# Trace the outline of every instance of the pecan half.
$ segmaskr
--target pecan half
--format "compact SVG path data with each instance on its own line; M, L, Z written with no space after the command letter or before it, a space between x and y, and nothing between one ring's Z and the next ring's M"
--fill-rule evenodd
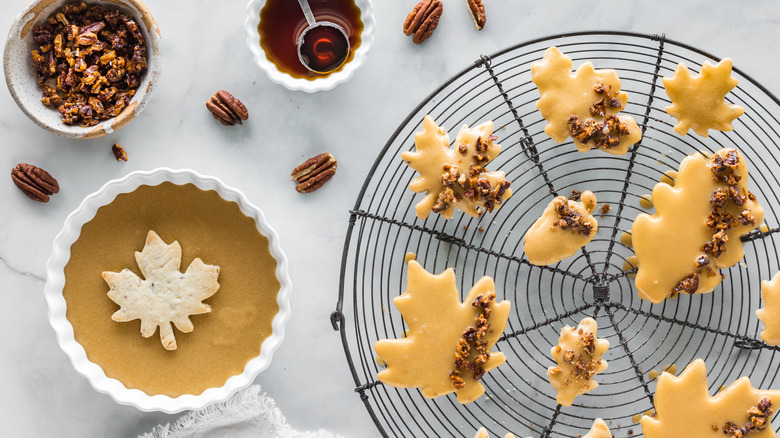
M436 28L443 11L443 4L441 0L423 0L417 4L411 13L409 13L403 25L404 34L408 36L413 35L413 42L418 45L430 37Z
M206 103L206 107L212 114L215 119L225 126L232 126L238 124L242 124L242 120L248 120L248 112L243 103L225 90L218 90Z
M467 0L468 8L473 20L477 30L481 30L484 28L486 21L486 16L482 0Z
M118 144L114 144L112 147L112 151L117 161L128 161L127 153L126 152L122 147L122 146Z
M48 202L51 195L59 192L59 186L56 180L49 173L42 169L26 163L19 163L11 172L12 179L16 186L29 198L39 202Z
M335 173L337 166L336 158L331 153L323 153L305 161L305 162L295 168L291 174L291 179L297 183L296 190L300 193L310 193L322 187Z

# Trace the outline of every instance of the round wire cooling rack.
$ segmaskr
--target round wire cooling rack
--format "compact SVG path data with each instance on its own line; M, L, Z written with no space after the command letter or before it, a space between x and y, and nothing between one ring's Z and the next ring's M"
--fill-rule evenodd
M712 132L710 138L677 135L672 129L676 121L663 110L669 103L660 77L672 75L679 61L696 71L705 60L720 61L715 56L661 36L619 32L586 32L552 36L524 43L480 59L447 81L419 104L392 135L370 171L351 214L344 248L338 304L331 318L335 330L339 330L358 394L383 437L470 436L482 425L495 437L510 431L518 436L574 437L587 431L596 417L607 420L614 437L642 436L635 415L652 409L655 383L647 373L675 363L681 369L698 357L706 361L711 393L746 374L758 388L780 388L780 349L757 341L761 328L753 312L760 307L760 284L780 269L775 239L780 213L778 144L780 140L780 100L735 67L733 74L740 82L726 99L745 108L733 132ZM639 197L649 194L664 172L677 169L682 159L695 151L713 152L723 147L736 147L743 153L751 172L750 187L765 208L767 229L745 235L745 259L724 272L728 276L713 293L679 297L655 305L637 298L628 257L634 252L620 241L641 209ZM426 400L417 389L396 389L375 380L379 370L372 345L379 339L403 337L405 324L392 299L405 291L405 253L413 252L426 271L438 273L451 266L456 272L461 299L482 275L494 277L498 298L512 301L512 311L504 334L496 346L508 361L484 376L485 395L471 404L460 405L453 395ZM416 172L400 159L401 151L411 150L426 113L453 135L461 125L493 120L503 151L488 167L505 172L515 194L498 210L475 219L459 212L449 222L434 213L426 221L416 218L414 206L422 198L407 189ZM530 67L553 44L573 59L575 68L589 59L598 68L616 69L630 100L622 113L635 117L644 136L625 156L615 156L596 151L581 154L570 141L558 145L543 132L546 123L534 106L539 94L531 80ZM522 251L522 237L554 195L567 195L574 190L591 190L612 209L600 218L598 235L579 253L551 267L532 266ZM597 319L600 337L609 339L608 369L598 377L599 388L576 399L572 407L559 406L545 372L554 363L549 352L564 325L575 325L586 316Z

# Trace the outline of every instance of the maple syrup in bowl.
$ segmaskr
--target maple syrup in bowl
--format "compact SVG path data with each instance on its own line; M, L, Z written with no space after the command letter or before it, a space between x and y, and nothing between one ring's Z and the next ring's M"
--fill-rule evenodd
M296 0L250 0L248 7L245 28L247 35L247 44L257 65L266 73L271 80L293 90L312 92L331 89L351 78L355 71L364 61L366 55L373 44L374 23L371 0L308 0L318 25L306 32L301 53L315 71L311 71L299 58L297 42L309 24ZM328 25L327 21L342 28L347 36L348 45L341 35L335 34L336 28Z

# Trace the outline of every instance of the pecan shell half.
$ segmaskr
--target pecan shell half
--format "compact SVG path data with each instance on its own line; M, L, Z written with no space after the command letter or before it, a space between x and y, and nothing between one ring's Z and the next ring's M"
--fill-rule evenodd
M26 163L19 163L11 172L12 179L16 186L29 198L39 202L48 202L51 195L59 192L59 186L56 180L49 173L42 169Z
M248 119L248 112L243 103L225 90L218 90L206 103L206 107L212 114L215 119L225 126L232 126L238 124L242 124L242 121Z
M486 16L484 6L482 0L467 0L468 8L473 20L477 30L481 30L484 28L486 21Z
M291 179L297 183L296 190L300 193L310 193L322 187L335 173L337 166L336 158L331 153L323 153L309 159L295 168L291 174Z
M416 5L412 12L408 14L403 26L404 35L413 35L413 42L419 44L430 37L436 28L443 11L443 4L441 0L423 0Z

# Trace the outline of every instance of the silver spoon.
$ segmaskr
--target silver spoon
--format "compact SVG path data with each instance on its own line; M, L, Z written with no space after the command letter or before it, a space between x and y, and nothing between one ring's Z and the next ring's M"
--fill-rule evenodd
M334 23L326 21L320 22L316 21L307 0L298 0L300 6L307 21L308 25L297 39L297 51L300 62L309 70L315 73L322 74L326 74L339 69L347 60L350 48L349 38L344 28ZM330 31L331 36L337 40L331 41L334 45L340 43L346 47L343 58L334 60L333 63L322 66L318 66L315 59L309 59L308 55L302 52L307 36L312 31L317 32L317 28L321 31ZM313 50L316 54L316 42L315 41Z

